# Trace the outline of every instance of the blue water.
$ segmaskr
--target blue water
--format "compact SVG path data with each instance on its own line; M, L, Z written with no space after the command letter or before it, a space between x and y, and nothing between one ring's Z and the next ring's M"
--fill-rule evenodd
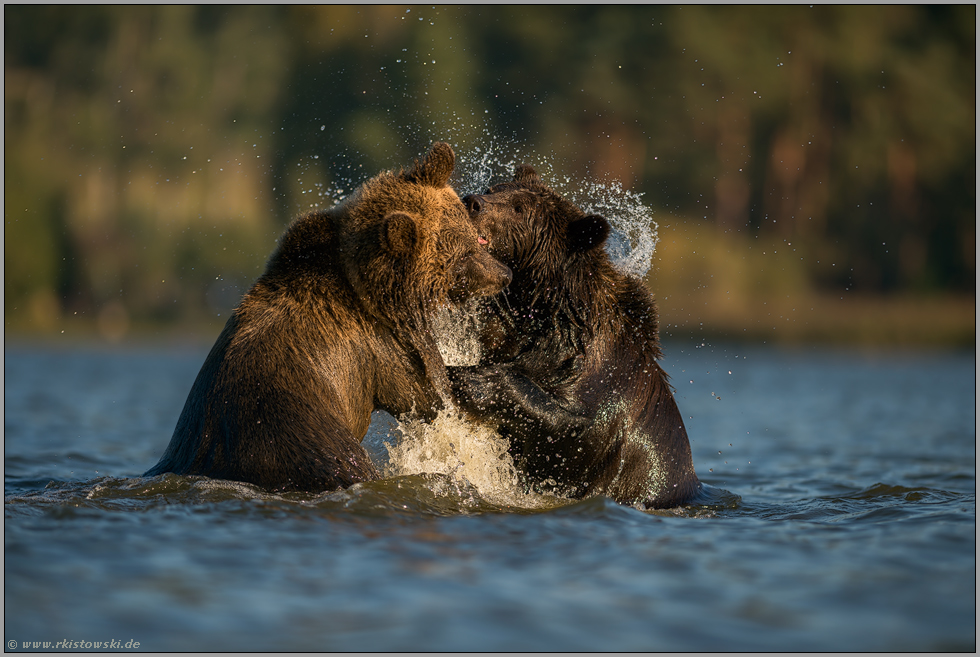
M272 495L242 484L171 476L139 478L160 457L209 345L106 347L8 344L5 350L5 643L58 641L138 641L145 650L603 650L976 650L976 401L975 354L797 349L666 343L666 361L689 430L697 471L712 493L706 504L646 513L599 498L576 502L553 499L536 508L503 505L453 475L402 475L337 493ZM376 437L371 449L383 459L384 447Z

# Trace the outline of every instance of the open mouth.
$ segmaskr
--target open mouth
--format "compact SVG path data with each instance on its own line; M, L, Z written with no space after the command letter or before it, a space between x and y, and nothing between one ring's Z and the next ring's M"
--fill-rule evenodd
M482 245L487 246L489 243L489 239L483 236L479 235L478 236L478 243Z

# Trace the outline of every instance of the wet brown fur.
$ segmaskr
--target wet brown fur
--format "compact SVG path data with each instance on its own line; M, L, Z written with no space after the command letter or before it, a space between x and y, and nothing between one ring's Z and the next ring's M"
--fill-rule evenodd
M337 207L300 216L285 232L261 276L241 301L211 350L191 390L166 452L146 476L170 472L249 482L271 490L327 490L380 476L360 442L370 423L372 411L379 408L397 416L412 412L431 419L450 393L445 368L430 331L429 320L436 307L450 300L497 293L510 281L510 272L482 249L458 195L447 185L455 161L450 146L437 142L425 159L406 172L384 172L368 181Z
M519 166L512 182L495 185L486 194L465 197L473 222L495 256L514 270L514 280L504 295L486 304L482 334L484 353L480 366L448 369L461 406L474 417L491 424L511 439L511 451L532 487L578 497L605 494L625 504L641 504L649 508L673 506L691 500L702 488L694 471L687 434L666 376L656 361L661 358L657 310L653 297L640 281L615 269L603 247L610 226L602 217L586 214L543 184L531 167Z

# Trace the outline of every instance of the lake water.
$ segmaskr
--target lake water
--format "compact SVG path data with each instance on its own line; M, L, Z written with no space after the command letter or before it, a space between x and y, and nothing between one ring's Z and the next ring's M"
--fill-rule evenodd
M166 447L189 388L210 346L69 347L8 344L5 349L5 643L24 653L35 643L138 641L140 650L649 651L675 650L856 651L976 650L976 353L863 352L667 342L665 362L691 437L695 467L711 493L704 504L648 513L600 498L573 502L506 491L506 478L469 483L486 464L471 454L464 468L433 475L403 474L338 493L273 495L242 484L170 475L141 479ZM381 422L369 437L371 452L384 461L389 437Z

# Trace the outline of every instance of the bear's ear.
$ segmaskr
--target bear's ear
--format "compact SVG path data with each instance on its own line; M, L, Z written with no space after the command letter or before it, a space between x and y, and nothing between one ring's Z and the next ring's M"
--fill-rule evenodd
M540 178L534 168L526 164L522 164L515 167L514 182L525 184L541 184Z
M569 223L567 235L569 250L575 252L584 252L600 246L604 243L610 232L609 222L601 216L592 214L576 219Z
M386 216L380 228L381 247L394 255L402 257L409 255L415 250L418 237L417 220L410 214L403 212L392 212Z
M455 156L451 147L446 142L435 142L428 153L421 162L417 161L412 169L403 175L405 180L438 188L446 186L454 170Z

